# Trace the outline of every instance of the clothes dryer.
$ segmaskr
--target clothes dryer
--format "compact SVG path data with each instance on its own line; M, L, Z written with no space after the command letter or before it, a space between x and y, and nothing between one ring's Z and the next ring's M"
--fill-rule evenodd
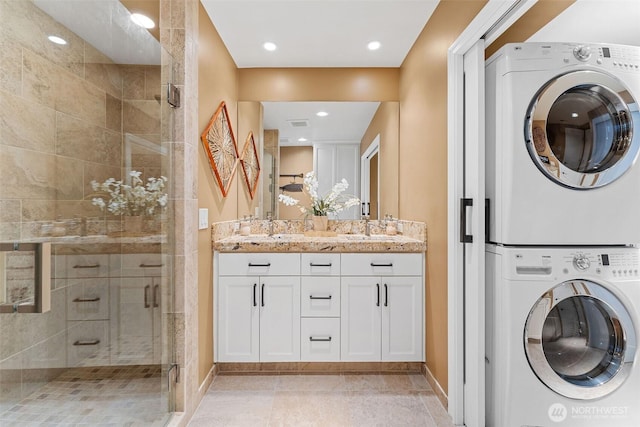
M597 426L636 427L640 425L640 407L638 400L640 377L637 347L640 329L640 249L628 247L576 247L528 248L487 245L486 258L487 339L486 344L486 426L491 427L557 426L570 427L593 427Z
M525 43L506 45L486 62L486 176L487 196L490 200L489 242L511 245L602 245L631 244L640 242L640 168L637 161L640 148L640 113L637 108L640 97L640 47L609 45L558 43Z

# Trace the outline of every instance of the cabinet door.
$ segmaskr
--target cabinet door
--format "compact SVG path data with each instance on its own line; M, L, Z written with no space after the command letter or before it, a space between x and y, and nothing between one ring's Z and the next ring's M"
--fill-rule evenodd
M342 277L341 282L341 361L379 361L381 357L381 284L379 278L371 277Z
M134 277L111 279L112 308L111 313L111 332L112 338L111 355L113 364L148 364L154 362L153 334L153 278Z
M300 278L288 276L274 276L272 277L260 277L260 362L288 361L300 361Z
M423 312L422 297L424 284L420 277L382 277L381 299L382 303L382 361L423 361Z
M219 282L217 327L218 331L218 361L223 362L259 362L259 282L259 278L235 277L220 277Z

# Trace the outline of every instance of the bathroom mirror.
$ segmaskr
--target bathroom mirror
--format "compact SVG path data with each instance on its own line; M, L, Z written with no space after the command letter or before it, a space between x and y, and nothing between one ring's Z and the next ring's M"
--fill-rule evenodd
M318 147L324 144L343 147L356 144L355 166L358 175L355 180L348 179L350 186L348 192L366 201L365 213L376 219L387 214L398 215L399 102L263 102L241 101L238 105L238 127L253 131L261 158L262 171L257 196L253 199L254 204L249 206L241 195L238 201L238 215L255 214L265 219L270 215L274 218L289 219L300 217L297 209L284 206L277 201L277 195L296 186L290 184L301 184L303 180L299 175L312 170L323 163L314 158L314 144ZM313 128L321 119L332 125L335 132L323 133ZM326 111L330 115L321 118L315 114L320 111ZM377 144L376 154L371 156L371 145ZM294 192L290 196L295 198L302 193ZM365 180L362 174L366 169L368 174ZM238 186L239 194L243 194L244 189ZM254 129L262 127L261 135ZM367 190L363 190L361 186L368 183ZM367 195L361 195L362 191L367 191Z

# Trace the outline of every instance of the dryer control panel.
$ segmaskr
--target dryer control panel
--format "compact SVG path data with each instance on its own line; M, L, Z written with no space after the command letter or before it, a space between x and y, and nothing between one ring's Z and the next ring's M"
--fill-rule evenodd
M563 279L567 277L598 277L609 280L640 280L640 249L631 247L599 247L589 248L583 247L525 248L503 247L496 250L503 253L503 274L508 278L523 280L539 280L543 278L554 278Z

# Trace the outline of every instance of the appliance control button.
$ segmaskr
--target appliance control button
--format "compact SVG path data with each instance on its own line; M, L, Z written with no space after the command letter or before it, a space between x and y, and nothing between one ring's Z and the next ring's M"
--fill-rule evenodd
M574 257L573 263L576 268L580 270L585 270L589 268L590 266L590 262L588 258L584 255L580 254Z
M599 58L596 60L597 64L602 64L603 62L602 58Z
M587 61L591 56L591 48L588 46L580 45L573 49L574 56L579 60L582 61Z

